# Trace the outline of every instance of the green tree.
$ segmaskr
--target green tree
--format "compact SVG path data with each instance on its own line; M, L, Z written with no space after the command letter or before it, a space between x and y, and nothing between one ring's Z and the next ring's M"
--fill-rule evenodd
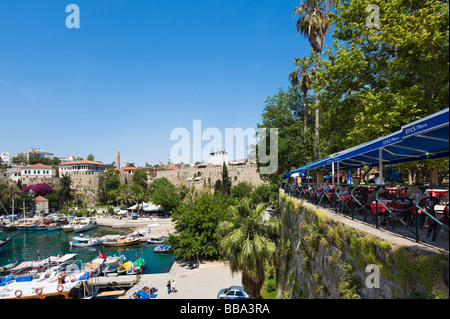
M58 193L58 197L60 202L60 206L72 201L74 198L73 192L71 188L71 183L72 183L70 175L66 174L60 178L60 189Z
M151 200L154 204L163 206L166 211L175 211L177 207L181 204L182 199L180 195L177 191L176 188L167 178L163 177L164 178L158 178L153 181L150 185L149 190L151 196Z
M138 169L134 170L132 177L133 184L139 185L140 186L146 190L147 190L147 171L143 168L136 168Z
M223 163L222 180L222 192L227 195L230 195L231 191L231 187L232 183L231 179L228 174L228 171L227 166L224 161Z
M279 223L277 219L272 219L265 222L263 218L265 210L264 204L258 205L256 209L251 210L251 203L248 199L244 199L238 205L229 207L229 219L220 223L218 228L220 239L219 245L221 254L229 260L232 273L242 272L242 283L246 291L249 293L250 297L256 299L260 297L260 293L265 277L265 268L267 264L273 263L276 256L276 243L271 237L279 233Z
M127 185L122 185L126 187L122 187L118 195L118 200L127 207L128 207L133 203L135 199L134 197L134 193L131 187Z
M330 27L331 27L334 16L333 12L330 12L333 0L304 0L302 4L294 9L294 16L298 15L299 17L296 24L297 33L307 37L314 52L319 53L321 52L325 41L326 35ZM319 160L319 105L318 92L316 89L315 131L315 160ZM316 62L316 68L315 72L317 73L321 66Z
M93 154L92 153L88 154L87 158L85 159L89 161L94 161L95 158Z
M218 245L217 228L220 222L224 221L228 217L227 210L230 202L230 198L221 192L212 194L204 193L195 197L191 204L181 205L177 211L171 216L175 224L176 234L171 234L169 238L169 242L173 247L174 255L186 258L195 257L197 252L201 256L210 258L218 256Z
M240 200L244 198L248 198L250 197L252 193L253 187L250 183L246 182L239 182L238 184L234 185L231 189L231 197Z

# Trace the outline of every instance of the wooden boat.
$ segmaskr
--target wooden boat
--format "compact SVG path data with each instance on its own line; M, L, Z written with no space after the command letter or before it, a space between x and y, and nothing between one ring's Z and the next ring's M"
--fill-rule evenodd
M106 246L114 247L121 246L125 246L136 245L140 243L140 239L135 237L128 237L122 236L117 239L114 239L106 241L105 240L103 244Z
M10 269L14 268L18 264L18 260L15 260L15 261L9 264L3 265L5 266L0 267L0 273L3 272L5 272L9 270Z
M61 225L57 223L52 223L48 225L47 230L50 231L60 230L61 229Z
M164 245L159 245L155 247L153 251L158 254L159 252L159 254L164 253L168 253L171 248L171 245L167 245L168 244Z

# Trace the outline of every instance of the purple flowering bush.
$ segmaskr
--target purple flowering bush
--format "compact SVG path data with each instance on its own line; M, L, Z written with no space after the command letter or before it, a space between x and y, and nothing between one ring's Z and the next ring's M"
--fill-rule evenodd
M38 184L27 186L22 188L22 192L23 191L27 193L32 189L35 194L35 196L40 196L38 195L44 196L48 194L51 194L53 191L49 185L45 183L38 183Z

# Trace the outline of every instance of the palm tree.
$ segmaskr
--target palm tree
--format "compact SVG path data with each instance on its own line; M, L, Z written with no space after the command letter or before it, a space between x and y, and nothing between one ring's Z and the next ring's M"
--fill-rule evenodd
M279 231L279 219L274 219L264 222L265 204L259 204L256 209L251 209L251 202L248 198L244 198L235 206L229 206L230 220L221 222L218 227L218 232L221 237L219 244L219 248L222 255L229 260L230 266L232 273L242 272L242 283L247 293L253 298L259 298L261 288L265 278L265 267L268 262L273 262L275 258L276 245L271 236L278 235Z
M134 200L134 195L132 190L131 187L128 186L123 188L118 196L118 200L120 201L128 207Z
M306 37L307 37L314 52L319 53L321 52L324 44L327 32L331 26L334 15L330 10L332 6L333 0L304 0L301 5L295 8L293 14L294 18L297 14L299 18L296 24L297 34L301 34ZM319 120L318 97L317 91L316 94L315 130L315 160L319 160ZM316 70L320 70L320 66L316 62Z
M307 93L312 84L313 80L313 76L310 70L311 64L311 60L305 56L302 58L295 58L293 63L297 66L294 71L290 73L289 78L292 87L299 86L304 96L303 116L304 118L304 131L306 134L307 126L306 113L307 107L307 103L306 99Z

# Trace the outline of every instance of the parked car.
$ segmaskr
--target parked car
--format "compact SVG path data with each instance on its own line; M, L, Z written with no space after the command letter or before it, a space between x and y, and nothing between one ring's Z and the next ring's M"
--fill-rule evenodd
M244 287L240 286L230 286L232 287L221 289L219 292L217 296L218 299L250 299L249 295L245 292Z

